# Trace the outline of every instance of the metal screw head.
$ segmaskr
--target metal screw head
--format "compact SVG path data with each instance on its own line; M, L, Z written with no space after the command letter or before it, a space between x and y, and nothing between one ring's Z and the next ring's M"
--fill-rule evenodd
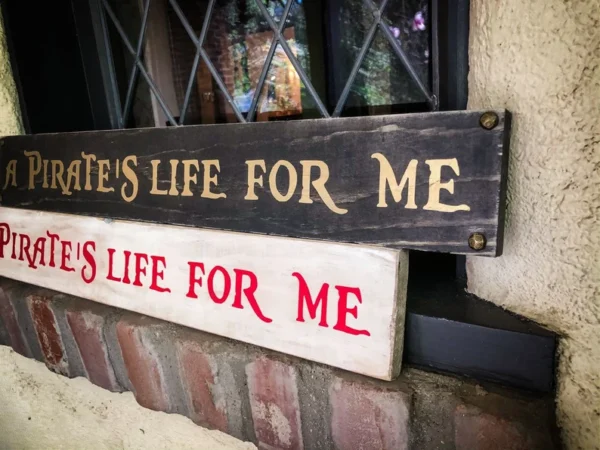
M495 128L498 124L499 123L499 119L498 115L494 112L493 111L490 111L483 113L480 118L480 124L483 128L487 130L491 130Z
M486 247L486 240L485 236L481 233L474 233L469 236L468 243L470 248L477 251L482 250Z

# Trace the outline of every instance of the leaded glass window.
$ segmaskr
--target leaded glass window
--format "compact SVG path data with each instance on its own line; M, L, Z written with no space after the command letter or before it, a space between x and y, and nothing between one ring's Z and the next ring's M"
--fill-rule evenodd
M114 88L111 99L115 112L114 127L139 127L302 119L436 110L438 106L438 89L437 34L435 29L436 1L419 0L92 0L99 54L103 55L105 83Z

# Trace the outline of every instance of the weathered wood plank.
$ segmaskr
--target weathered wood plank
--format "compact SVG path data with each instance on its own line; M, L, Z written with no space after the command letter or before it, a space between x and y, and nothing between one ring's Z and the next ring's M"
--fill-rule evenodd
M480 126L481 111L454 112L234 125L213 125L173 128L4 137L0 158L2 205L6 206L255 233L456 253L475 253L492 256L501 254L503 215L510 114L497 111L498 123L491 131ZM477 252L467 245L471 233L484 234L487 246Z
M98 218L5 208L0 209L0 275L110 305L378 378L389 380L399 373L402 355L408 264L406 252L377 248L180 227L117 221L109 222Z

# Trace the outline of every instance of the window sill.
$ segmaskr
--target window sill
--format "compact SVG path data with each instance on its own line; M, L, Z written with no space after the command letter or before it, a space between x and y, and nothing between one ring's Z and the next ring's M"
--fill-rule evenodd
M429 278L410 279L408 294L404 363L424 369L466 376L477 380L493 382L516 388L546 393L554 390L554 372L557 335L534 323L465 292L464 285L449 278L442 277L438 280Z

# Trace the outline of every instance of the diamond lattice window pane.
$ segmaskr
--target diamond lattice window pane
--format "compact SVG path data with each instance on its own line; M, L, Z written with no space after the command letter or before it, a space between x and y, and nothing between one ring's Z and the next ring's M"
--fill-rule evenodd
M428 100L415 86L414 81L408 73L382 32L378 30L370 48L356 76L344 109L344 114L361 115L395 113L393 106L411 103L424 103Z
M106 20L113 52L112 61L124 118L121 122L123 126L166 126L176 124L215 123L326 117L331 113L349 115L422 110L431 95L428 2L424 0L388 0L379 21L373 11L379 7L369 0L151 0L144 40L137 59L136 53L147 0L96 0L108 4Z
M342 111L344 115L357 115L398 112L402 111L402 105L406 104L427 102L427 97L412 78L396 51L379 26L374 29L374 15L364 1L344 0L340 5L337 16L338 20L339 40L334 43L337 56L335 60L337 69L334 74L336 98L338 101L349 79L352 81L350 93ZM415 17L426 19L427 3L420 0L389 0L384 8L382 23L389 31L390 39L395 40L407 56L419 78L427 90L429 90L429 36L426 23L419 23L416 31L411 30ZM376 31L356 74L356 79L351 79L355 65L362 52L372 29Z
M267 121L284 120L321 117L314 101L306 89L290 60L280 45L278 45L268 70L264 85L261 91L258 103L256 121ZM292 41L291 50L297 56L297 51Z
M259 79L274 37L274 33L254 1L227 0L218 2L212 17L205 47L213 64L223 80L236 105L242 113L247 114L256 91Z
M207 101L213 100L209 97L201 96L206 92L213 92L213 83L211 75L203 61L199 58L194 70L194 64L197 51L197 46L188 33L173 6L169 2L167 6L169 51L167 55L172 65L172 71L174 90L180 114L180 121L187 124L194 123L202 123L202 115L208 111L202 111L201 105ZM181 9L196 38L200 35L208 7L208 2L202 1L178 0L176 5ZM192 86L186 104L186 96L191 78ZM181 114L185 115L181 121ZM211 120L206 123L215 123Z
M118 84L121 104L125 104L129 76L135 64L135 57L127 48L115 24L107 12L106 17L107 26L112 47L111 47L115 69L117 73L122 74ZM120 26L125 35L133 47L137 48L143 13L139 1L131 0L120 1L114 0L106 1L117 18Z
M138 2L133 0L117 1L113 0L103 2L104 16L111 45L112 63L121 100L122 126L142 127L150 123L154 126L175 125L176 121L174 117L177 113L177 105L174 98L169 63L166 69L162 61L157 61L148 51L149 23L166 23L166 11L160 1L148 2ZM169 83L157 83L160 73L169 73ZM148 120L148 105L152 111L152 121ZM153 42L165 46L168 42ZM146 25L144 28L144 18L146 18Z
M430 27L429 2L425 0L390 0L383 16L383 21L391 32L393 37L401 46L409 61L424 85L430 88Z
M297 0L293 0L285 25L283 36L296 58L300 66L310 81L320 99L327 99L325 65L325 48L326 42L321 34L323 23L323 16L318 14L320 9L318 4ZM304 112L302 118L317 118L321 116L314 99L304 83L300 80L302 104Z

